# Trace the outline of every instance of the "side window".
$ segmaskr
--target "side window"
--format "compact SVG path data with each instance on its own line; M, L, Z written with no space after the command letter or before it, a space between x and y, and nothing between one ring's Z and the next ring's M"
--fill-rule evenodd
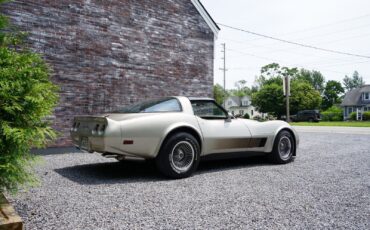
M149 106L142 111L142 112L146 113L161 112L177 112L181 111L181 108L179 102L176 100L178 99L169 99L171 100L162 101L155 104Z
M191 102L193 109L195 115L205 119L223 119L227 118L227 116L225 112L218 106L212 101L193 101Z

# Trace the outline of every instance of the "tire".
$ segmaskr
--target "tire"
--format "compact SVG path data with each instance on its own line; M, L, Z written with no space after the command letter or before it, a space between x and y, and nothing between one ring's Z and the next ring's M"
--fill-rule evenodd
M271 159L273 163L280 164L285 164L290 162L293 160L293 156L296 150L296 145L293 137L291 133L287 131L283 130L283 131L279 132L274 142L274 145L273 150L270 155L270 159Z
M158 170L164 175L168 177L176 179L185 178L191 176L193 172L197 169L200 159L200 147L198 141L192 135L183 132L179 132L171 136L163 143L158 155L155 160Z

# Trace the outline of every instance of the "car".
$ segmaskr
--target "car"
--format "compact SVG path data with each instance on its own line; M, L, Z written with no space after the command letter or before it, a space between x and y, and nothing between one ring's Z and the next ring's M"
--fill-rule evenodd
M319 122L321 119L321 115L319 111L320 110L303 110L301 111L297 111L299 112L295 115L293 115L290 117L292 121L297 122L303 121L314 122Z
M161 173L171 178L183 178L191 176L197 168L200 160L210 156L232 156L236 153L243 156L260 155L266 155L274 162L280 164L288 163L295 158L299 140L297 133L289 124L283 121L271 121L261 122L239 118L235 118L211 98L203 98L175 96L141 102L106 114L95 116L75 116L70 132L72 141L77 148L91 153L97 152L106 157L113 157L120 161L131 158L153 159Z

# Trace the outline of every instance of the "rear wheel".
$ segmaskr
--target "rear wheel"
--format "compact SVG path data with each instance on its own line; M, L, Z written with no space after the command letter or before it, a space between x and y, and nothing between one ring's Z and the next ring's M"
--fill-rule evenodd
M191 176L198 166L199 162L200 149L198 141L190 134L181 132L182 133L177 133L168 138L163 144L159 153L156 159L156 163L157 167L161 173L169 177L174 178L183 178Z
M271 154L271 159L274 163L283 164L290 162L293 158L294 152L296 151L296 147L294 139L291 133L288 131L282 130L277 136L275 140L273 150Z

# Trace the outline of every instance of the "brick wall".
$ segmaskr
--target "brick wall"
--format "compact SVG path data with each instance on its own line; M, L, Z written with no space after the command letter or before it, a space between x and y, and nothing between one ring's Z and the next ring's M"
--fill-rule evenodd
M2 6L1 11L10 16L11 22L30 34L28 40L33 50L42 54L50 65L53 71L53 81L61 87L59 106L55 110L54 128L63 134L56 142L55 146L70 146L69 130L73 116L100 113L144 99L173 95L212 96L213 74L214 34L189 0L87 0L27 0L19 1L15 0Z

